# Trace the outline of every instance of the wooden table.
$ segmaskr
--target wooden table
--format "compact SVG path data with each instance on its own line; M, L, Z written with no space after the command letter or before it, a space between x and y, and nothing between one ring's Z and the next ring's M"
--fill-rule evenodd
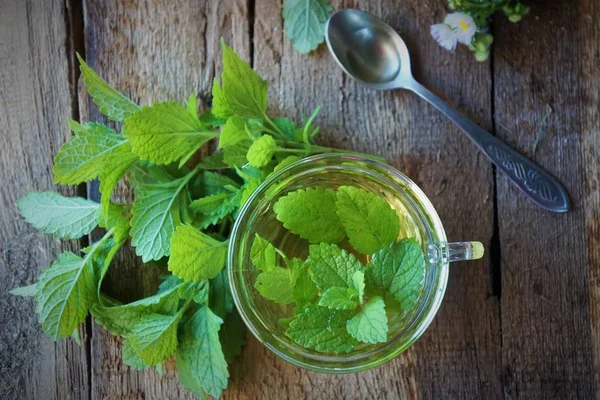
M221 69L219 38L224 37L270 84L271 112L300 118L319 104L324 107L318 121L325 144L380 155L414 179L432 200L452 240L480 240L486 245L486 258L476 262L452 265L448 289L442 307L428 331L410 350L386 365L364 373L336 376L306 372L276 358L250 337L244 351L231 368L231 385L223 397L241 399L396 399L400 398L455 399L590 399L600 395L600 174L599 161L600 41L600 3L596 0L526 0L533 10L524 23L512 24L500 16L491 24L496 41L489 62L477 63L463 47L454 54L444 51L429 37L429 25L444 18L443 0L411 0L333 1L335 8L357 7L380 15L403 35L412 53L415 76L481 125L552 172L564 183L572 198L572 211L562 215L545 212L523 197L444 117L409 92L371 92L345 77L323 47L309 56L296 53L283 33L280 0L201 1L197 0L84 0L0 0L0 295L0 399L192 399L179 385L172 362L161 379L154 371L136 372L121 364L119 341L90 320L84 327L81 348L69 340L55 343L44 337L33 313L33 302L8 295L7 289L31 283L62 249L84 246L86 241L63 244L37 232L18 217L15 201L29 190L54 189L52 173L53 156L70 135L65 119L103 120L79 83L74 54L78 50L104 78L142 104L165 99L183 100L193 91L208 105L212 79ZM106 287L121 300L131 300L152 290L157 274L127 253L112 270ZM97 184L59 190L98 199ZM131 191L122 185L118 197L126 199Z

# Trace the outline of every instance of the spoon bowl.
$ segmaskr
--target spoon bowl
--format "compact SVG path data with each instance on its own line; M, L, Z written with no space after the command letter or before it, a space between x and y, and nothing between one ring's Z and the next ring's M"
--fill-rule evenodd
M493 163L528 197L541 207L554 212L567 212L570 206L567 192L553 176L497 138L476 125L414 79L411 72L409 52L404 42L398 33L376 16L362 11L351 9L343 9L333 14L327 21L325 35L328 48L336 61L345 72L359 82L374 89L385 90L401 88L413 91L440 111L458 126Z
M364 84L378 90L386 90L400 87L398 83L402 77L411 77L409 52L404 42L398 33L378 18L368 13L352 9L343 9L332 15L326 26L326 42L331 53L345 72Z

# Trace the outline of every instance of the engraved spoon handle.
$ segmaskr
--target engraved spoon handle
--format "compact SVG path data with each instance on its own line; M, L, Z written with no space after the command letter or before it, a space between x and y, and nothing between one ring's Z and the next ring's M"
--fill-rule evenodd
M439 110L463 130L484 154L495 164L498 169L503 171L516 186L528 197L541 207L554 212L565 212L569 210L568 194L561 184L553 176L494 136L482 129L451 107L445 102L413 79L403 83L402 87L411 90L427 101Z

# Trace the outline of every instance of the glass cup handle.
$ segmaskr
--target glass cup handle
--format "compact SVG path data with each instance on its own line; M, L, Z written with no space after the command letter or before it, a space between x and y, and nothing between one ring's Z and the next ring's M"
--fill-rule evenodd
M454 262L470 260L476 260L482 258L484 254L484 247L482 243L473 241L475 242L460 242L448 243L448 248L449 262Z

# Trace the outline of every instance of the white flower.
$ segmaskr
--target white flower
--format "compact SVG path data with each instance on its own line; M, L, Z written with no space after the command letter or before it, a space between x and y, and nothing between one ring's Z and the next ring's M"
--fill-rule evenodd
M458 39L454 29L444 23L440 24L435 24L430 27L430 31L433 38L444 48L451 51L455 50L457 43Z
M457 40L462 43L467 45L472 44L473 38L477 31L477 27L472 17L466 14L458 12L448 14L444 20L444 23L454 30L455 35Z

